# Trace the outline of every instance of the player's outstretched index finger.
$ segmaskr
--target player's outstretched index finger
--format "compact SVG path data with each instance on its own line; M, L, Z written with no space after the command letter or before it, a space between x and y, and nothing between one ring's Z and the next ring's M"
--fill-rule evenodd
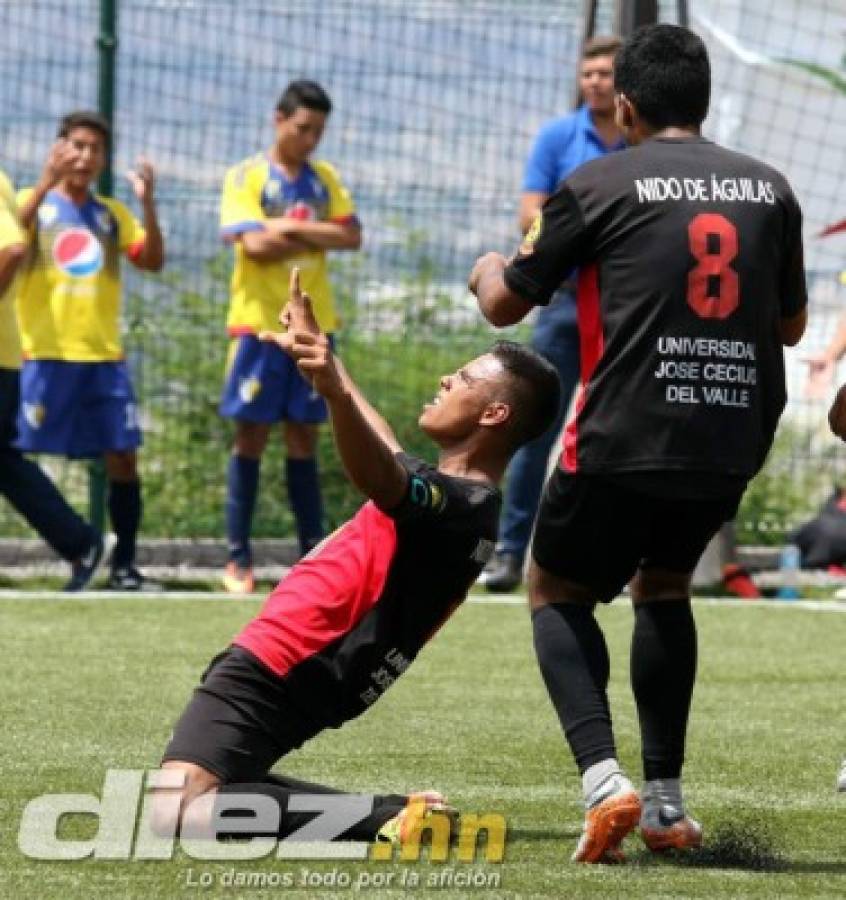
M300 284L300 275L298 267L293 267L290 276L288 309L289 313L289 328L316 334L320 334L320 328L314 316L310 299L307 294L302 292Z

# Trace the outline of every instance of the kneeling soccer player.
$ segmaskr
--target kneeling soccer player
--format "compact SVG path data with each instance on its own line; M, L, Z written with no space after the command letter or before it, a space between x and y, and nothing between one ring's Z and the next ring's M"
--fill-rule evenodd
M162 767L182 771L180 823L203 828L193 817L197 808L212 810L214 803L189 804L209 793L265 796L277 800L281 815L278 836L285 837L310 817L287 806L292 793L330 793L331 789L267 774L274 762L328 727L337 727L365 711L413 661L420 649L465 597L494 547L501 496L496 487L515 449L549 428L558 408L560 388L555 370L532 350L506 340L441 380L439 392L420 414L419 426L439 447L437 467L403 453L391 429L364 398L331 351L327 337L319 332L293 273L286 334L268 335L294 357L301 372L327 401L338 450L351 480L370 499L356 515L302 560L267 599L262 610L213 661L175 728ZM340 835L345 840L401 839L412 816L444 806L442 796L429 791L422 795L374 796L371 815Z

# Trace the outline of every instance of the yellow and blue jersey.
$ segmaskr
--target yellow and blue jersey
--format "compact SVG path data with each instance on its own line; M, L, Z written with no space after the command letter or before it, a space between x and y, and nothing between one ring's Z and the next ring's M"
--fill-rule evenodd
M50 191L39 207L36 219L28 234L29 252L20 273L17 289L17 304L24 354L26 358L89 362L115 361L122 358L119 319L121 295L120 257L124 253L132 259L142 248L146 237L143 227L125 205L116 200L92 194L79 206L56 191ZM22 206L32 193L30 188L19 192L18 201Z
M0 368L19 369L21 364L21 350L14 301L14 286L10 286L0 297ZM24 236L18 221L16 208L14 188L5 174L0 171L0 249L24 242Z
M355 209L351 196L334 167L323 161L307 162L295 179L291 179L263 153L249 158L229 169L225 176L220 213L221 237L234 243L235 260L231 283L231 298L226 327L232 336L279 329L278 315L287 298L291 267L296 266L300 269L302 289L311 296L316 318L322 330L331 334L339 324L334 305L328 274L325 250L306 251L279 261L256 261L248 258L237 238L246 232L263 230L265 219L284 216L313 221L349 222L355 219Z

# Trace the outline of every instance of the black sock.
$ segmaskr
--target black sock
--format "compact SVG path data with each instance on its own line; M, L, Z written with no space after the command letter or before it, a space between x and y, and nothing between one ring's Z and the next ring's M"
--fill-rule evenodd
M135 561L137 535L141 519L142 505L139 479L125 482L109 481L108 503L110 518L117 540L111 563L112 569L131 567Z
M697 664L697 635L689 598L635 604L631 656L631 680L641 728L644 779L679 778L683 763L687 723Z
M535 610L532 615L535 650L542 675L581 774L593 764L616 756L607 692L610 664L605 639L590 607L573 604L551 604Z
M280 838L286 837L320 815L320 811L288 811L288 800L294 794L328 794L342 797L347 793L324 786L282 776L268 775L263 781L251 783L227 783L218 788L218 794L242 794L269 797L276 801L280 810L280 823L276 836ZM378 830L405 807L408 798L402 795L371 795L372 803L370 813L333 839L352 841L375 841ZM243 838L257 836L244 831L239 828L238 835ZM327 813L328 823L332 823L332 813ZM238 815L235 810L229 815Z
M324 535L322 498L316 458L298 459L286 458L286 477L289 498L296 525L301 556L305 555L321 541Z
M226 526L229 552L229 559L235 562L242 567L249 567L252 562L250 542L251 527L257 496L261 460L232 453L227 464L227 497L225 507Z

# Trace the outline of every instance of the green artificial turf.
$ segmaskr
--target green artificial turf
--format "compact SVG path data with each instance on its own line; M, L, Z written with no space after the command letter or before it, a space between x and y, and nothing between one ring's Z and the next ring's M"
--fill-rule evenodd
M521 606L468 604L448 623L411 669L370 712L339 731L327 731L277 767L294 775L358 791L438 788L464 811L501 813L509 826L502 864L475 863L329 862L264 859L235 862L203 862L178 851L166 861L40 861L26 858L16 845L23 807L33 796L63 792L101 794L106 769L154 769L174 722L205 665L258 606L255 602L125 598L49 601L33 596L0 601L0 631L4 635L0 807L0 896L9 898L351 896L679 898L688 897L846 897L846 794L834 793L835 774L846 748L846 690L844 683L846 615L836 612L748 605L696 605L700 639L699 678L693 706L685 781L690 810L705 824L704 850L682 859L656 858L645 852L635 834L627 838L628 864L620 867L584 867L568 862L581 826L579 781L534 661L528 617ZM628 685L629 603L621 600L598 612L612 653L612 706L621 762L635 781L640 778L636 719ZM96 829L91 820L66 823L62 837L91 838ZM271 885L273 890L232 885L240 879ZM470 875L489 886L474 888L459 885Z

